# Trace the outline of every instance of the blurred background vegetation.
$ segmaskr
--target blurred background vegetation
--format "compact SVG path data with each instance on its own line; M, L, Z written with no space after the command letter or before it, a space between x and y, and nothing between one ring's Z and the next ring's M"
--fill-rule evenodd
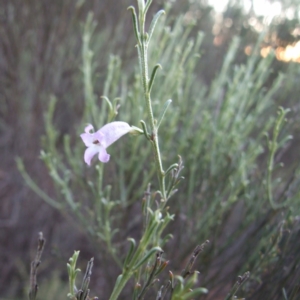
M162 150L165 161L173 163L178 153L184 158L184 179L170 204L176 220L165 230L174 236L163 248L173 272L180 272L194 247L208 238L211 242L199 259L197 269L201 272L200 283L211 291L202 299L223 299L240 274L248 270L253 274L240 294L248 299L299 299L299 264L300 260L299 223L300 192L299 167L300 124L299 119L300 41L299 8L296 1L269 1L273 5L281 5L280 15L271 20L257 11L254 0L246 10L241 1L232 1L220 12L206 0L168 1L158 0L153 2L149 16L163 7L167 12L153 39L150 61L153 65L158 62L163 66L153 93L158 112L168 98L174 100L162 130ZM118 158L105 167L105 185L112 184L112 206L102 204L110 228L122 228L113 238L105 238L105 224L100 224L90 210L95 191L89 182L100 176L98 170L84 166L82 159L84 148L78 137L85 123L92 122L99 127L105 122L106 103L99 97L105 95L111 100L120 96L121 107L117 118L137 126L143 117L135 44L130 15L126 9L134 0L112 1L107 0L73 1L15 1L3 0L0 5L0 140L1 154L0 177L0 253L2 264L0 280L0 299L24 299L28 291L30 262L35 254L37 232L42 231L47 241L39 272L40 298L66 299L67 277L66 263L74 250L81 250L79 266L83 271L89 257L96 257L91 284L92 293L103 299L107 299L119 270L116 254L122 259L126 254L126 237L139 238L141 225L141 199L148 183L156 184L149 147L140 139L128 138L108 152ZM274 157L275 168L272 177L273 203L267 193L270 149L265 133L272 139L279 105L290 109L279 135L279 145ZM40 187L39 196L31 190L20 173L23 168ZM17 169L16 158L21 156L23 163ZM130 288L121 299L130 299ZM88 51L94 54L91 63ZM45 152L39 160L41 148Z

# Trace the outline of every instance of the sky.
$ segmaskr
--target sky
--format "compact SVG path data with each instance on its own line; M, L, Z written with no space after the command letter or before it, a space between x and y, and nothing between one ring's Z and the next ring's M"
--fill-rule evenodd
M265 0L253 0L253 8L256 15L264 16L268 18L272 18L277 15L281 13L282 6L279 0L272 3L269 2L271 1ZM213 6L215 10L220 12L224 10L224 9L227 5L229 1L230 0L208 0L209 4ZM244 7L245 11L249 11L251 7L251 1L249 0L240 0L240 1Z
M263 23L268 26L271 22L274 17L279 16L283 13L281 1L272 1L272 3L267 0L253 0L253 7L254 13L258 16L263 16ZM278 60L287 61L292 61L300 63L300 41L293 45L289 45L285 48L279 47L275 49L275 54ZM208 3L214 7L217 12L222 12L226 7L229 1L230 0L208 0ZM251 0L239 0L242 5L247 13L251 8ZM264 58L272 51L274 51L274 49L270 46L261 49L261 54ZM295 9L291 8L284 11L285 16L291 19L294 17Z

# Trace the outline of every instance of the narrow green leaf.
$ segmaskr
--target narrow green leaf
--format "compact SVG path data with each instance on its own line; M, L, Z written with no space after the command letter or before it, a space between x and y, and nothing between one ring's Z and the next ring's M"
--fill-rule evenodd
M130 243L130 248L124 262L124 268L126 268L126 267L130 261L132 257L134 250L136 246L136 241L132 238L128 238L128 240Z
M159 247L153 247L136 265L132 268L132 270L136 270L138 268L148 260L153 254L157 252L161 252L163 250Z
M165 172L165 176L172 170L176 168L178 168L178 164L176 163L172 164Z
M149 141L150 137L150 136L147 129L146 123L142 120L140 122L143 128L143 131L145 136Z
M151 4L152 4L152 0L147 0L144 10L144 15L146 16L148 10Z
M189 293L183 296L182 299L183 300L187 300L193 298L202 294L207 294L208 292L208 290L206 288L200 287L198 288L197 288L193 290Z
M139 45L141 45L140 34L139 35L138 21L135 9L133 6L129 6L128 9L129 10L131 10L132 14L133 26L135 34L138 44Z
M148 44L149 42L150 41L155 28L156 24L158 20L161 15L165 14L165 11L163 10L161 10L157 12L153 18L149 28L149 33L147 34L149 34L147 42Z
M148 92L151 93L152 85L153 87L154 80L156 76L158 68L162 69L161 65L160 64L156 64L153 70L149 81L148 88Z

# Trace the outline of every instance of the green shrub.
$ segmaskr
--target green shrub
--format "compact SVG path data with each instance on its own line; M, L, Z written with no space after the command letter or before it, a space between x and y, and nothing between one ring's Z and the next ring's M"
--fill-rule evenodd
M220 292L226 295L226 288L236 280L237 275L249 270L252 274L245 286L244 294L250 298L260 289L258 283L269 282L268 276L276 277L286 262L285 255L289 255L296 230L299 211L299 162L292 170L293 175L290 181L280 182L277 177L290 178L290 170L279 169L280 155L290 140L283 123L288 110L280 109L276 118L277 104L273 101L285 82L285 75L279 74L268 89L265 88L271 77L273 57L261 58L258 54L260 40L245 64L235 65L234 60L240 39L234 38L224 60L222 68L209 87L197 75L198 60L205 59L205 54L201 53L202 32L193 38L191 34L192 25L185 25L181 16L173 24L169 24L166 18L153 35L149 55L149 64L152 69L157 62L161 64L151 93L154 115L164 112L164 105L169 105L168 98L173 100L165 114L159 136L164 167L178 161L178 153L183 160L184 168L181 174L185 177L178 186L178 190L168 202L170 215L175 214L175 221L164 227L151 244L163 247L166 257L171 259L173 269L179 270L196 245L208 239L212 242L200 256L201 284L216 293ZM84 93L84 108L72 134L61 136L52 119L61 99L51 96L44 118L46 132L42 139L41 158L47 167L55 190L55 196L49 196L27 175L21 160L17 160L19 168L28 185L45 201L69 216L90 236L90 240L100 252L95 253L98 259L97 265L105 270L113 265L121 268L128 246L123 242L129 237L140 238L143 226L142 199L149 183L151 183L151 192L161 189L155 175L156 169L150 143L146 144L142 137L130 137L108 149L113 159L104 167L101 163L88 169L83 160L84 147L79 137L86 123L92 123L98 128L115 118L139 127L141 119L149 121L143 100L143 92L139 68L136 64L129 67L130 72L125 72L121 60L118 56L111 55L101 100L96 96L95 89L97 82L95 70L98 62L93 59L92 40L98 38L92 15L89 15L83 29L82 70ZM268 289L267 299L276 299L285 287L289 295L294 287L279 278L276 282L280 288ZM149 207L154 208L158 195L149 198ZM290 267L296 273L299 258ZM166 243L170 231L175 237ZM106 253L110 253L112 260L107 258ZM284 232L291 229L290 235Z

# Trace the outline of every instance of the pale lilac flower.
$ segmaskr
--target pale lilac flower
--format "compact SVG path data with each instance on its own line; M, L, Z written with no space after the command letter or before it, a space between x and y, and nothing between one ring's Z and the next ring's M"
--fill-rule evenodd
M132 130L129 124L120 121L116 121L107 124L101 128L97 132L93 132L94 128L90 123L85 129L85 133L82 133L80 136L87 147L84 154L84 160L89 166L93 157L97 154L100 161L104 163L108 162L111 156L106 152L106 148L110 146L114 142L127 133Z

